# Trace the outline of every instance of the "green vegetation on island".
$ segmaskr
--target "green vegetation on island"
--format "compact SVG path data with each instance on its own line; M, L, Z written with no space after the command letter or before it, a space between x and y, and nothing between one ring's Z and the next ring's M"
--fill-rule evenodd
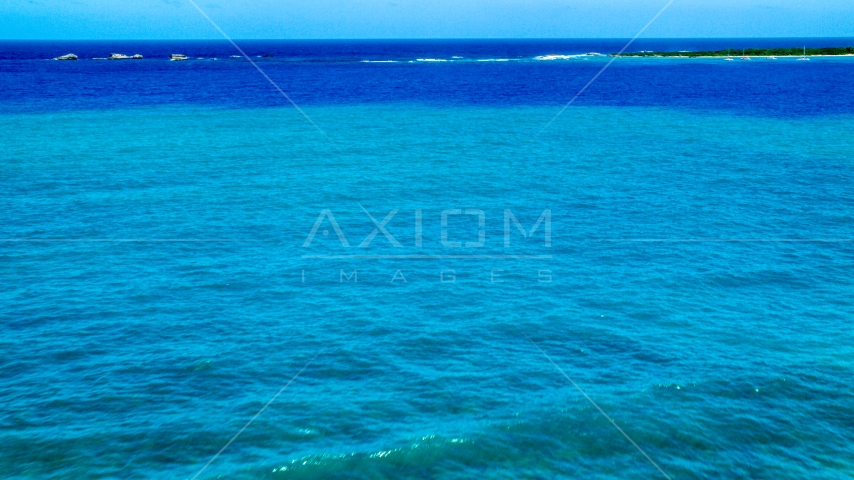
M735 49L712 51L689 51L669 52L643 51L630 53L612 54L612 56L635 57L717 57L738 56L759 57L778 56L776 57L791 56L800 56L804 55L811 56L848 55L854 55L854 47L838 47L806 48L804 53L804 47L796 47L792 48L746 49L742 51L741 49Z

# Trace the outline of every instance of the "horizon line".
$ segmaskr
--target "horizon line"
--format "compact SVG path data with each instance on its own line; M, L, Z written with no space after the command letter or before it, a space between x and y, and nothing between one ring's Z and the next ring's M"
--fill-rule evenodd
M235 41L329 41L333 42L346 41L504 41L569 40L624 40L630 37L354 37L350 38L236 38ZM0 41L30 41L34 42L49 41L80 41L103 42L126 41L208 41L227 42L227 40L213 37L209 38L184 38L180 39L158 38L120 38L104 39L82 38L0 38ZM651 40L722 40L743 39L766 40L797 39L854 39L854 35L850 36L778 36L768 37L764 36L746 37L647 37L636 41Z

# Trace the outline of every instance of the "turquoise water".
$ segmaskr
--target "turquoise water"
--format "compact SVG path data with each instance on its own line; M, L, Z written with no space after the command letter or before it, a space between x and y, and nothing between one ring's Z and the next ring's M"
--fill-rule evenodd
M329 65L275 71L275 79L304 87L301 105L326 137L290 106L256 106L223 67L167 75L156 87L150 81L167 63L111 64L62 82L56 70L97 64L0 60L0 80L13 87L0 112L0 322L0 476L8 478L475 478L665 478L572 384L576 383L670 478L851 478L854 473L853 343L854 183L850 61L813 59L813 63L616 63L597 89L539 133L602 62L514 66L399 66L380 70L354 62L340 69L353 75L335 80L356 90L379 87L365 103L310 100L331 87L312 76ZM223 104L182 95L182 78L224 94ZM138 69L143 95L121 104L125 68ZM543 104L508 91L566 89ZM61 97L59 90L84 83L107 96ZM251 71L238 78L281 103ZM507 211L528 231L548 211L535 233L523 238Z
M555 114L553 108L437 108L401 104L369 107L315 107L306 111L335 141L340 153L292 109L224 109L170 106L124 110L4 115L3 199L4 237L77 240L3 243L3 446L0 467L9 477L192 477L310 358L315 360L199 478L556 478L560 477L647 478L660 475L524 337L529 336L673 478L847 478L852 474L851 242L634 242L638 239L834 239L851 238L852 117L782 120L695 114L660 108L574 107L539 138L533 134ZM315 259L303 255L447 255L441 244L441 211L455 208L484 210L486 241L476 254L535 255L539 258ZM526 240L514 230L510 248L503 245L503 209L530 228L544 209L552 210L552 247L545 247L542 232ZM322 208L332 210L352 246L347 250L333 233L302 247ZM381 234L364 250L355 246L375 228L357 202L380 221L392 208L401 210L386 226L403 247L396 248ZM477 241L476 220L450 224L461 241ZM414 210L423 209L423 248L414 247ZM441 283L440 271L455 270L456 283ZM551 283L539 283L541 270L550 270ZM357 269L358 283L339 277ZM407 281L391 281L399 269Z

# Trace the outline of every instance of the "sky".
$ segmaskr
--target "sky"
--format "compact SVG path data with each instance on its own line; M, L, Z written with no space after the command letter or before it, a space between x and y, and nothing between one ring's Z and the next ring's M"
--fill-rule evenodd
M241 39L446 38L626 38L634 36L669 0L194 0L230 37ZM0 39L216 39L220 35L187 0L0 0ZM648 38L747 37L854 37L854 0L676 0L643 34Z

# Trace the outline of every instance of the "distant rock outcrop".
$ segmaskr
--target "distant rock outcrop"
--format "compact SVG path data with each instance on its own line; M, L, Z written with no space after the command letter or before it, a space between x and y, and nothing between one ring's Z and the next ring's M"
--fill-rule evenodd
M78 56L72 53L68 53L70 54L60 56L53 59L56 60L78 60Z

